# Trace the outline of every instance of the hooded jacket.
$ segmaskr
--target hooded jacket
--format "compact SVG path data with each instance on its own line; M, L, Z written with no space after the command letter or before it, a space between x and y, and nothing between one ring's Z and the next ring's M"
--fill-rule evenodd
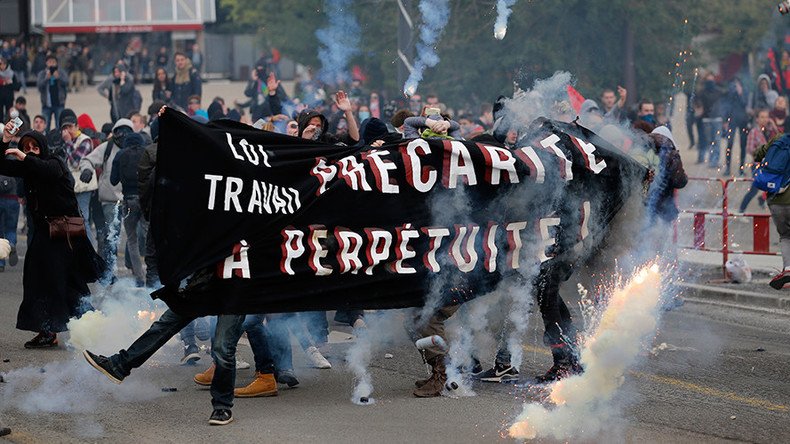
M51 155L46 139L43 135L29 129L21 134L19 146L22 146L26 138L33 138L40 149L40 155L27 155L23 161L12 160L4 156L0 157L0 174L24 179L25 193L27 205L37 229L46 230L45 218L49 216L81 216L73 189L74 180L63 160ZM0 147L4 152L8 147L8 143L0 143Z
M386 143L396 142L403 137L398 133L390 133L385 123L381 120L377 118L368 118L362 122L360 129L361 140L355 145L358 147L369 146L377 140L382 140Z
M348 135L339 138L334 135L327 132L328 128L328 120L324 115L316 111L306 111L300 114L297 119L298 127L298 137L302 137L304 131L307 127L312 119L316 117L320 117L322 124L322 131L316 141L333 145L341 144L350 146L355 145L358 141L353 139Z
M749 110L754 111L760 109L772 109L777 98L778 98L778 94L772 87L772 83L770 77L766 74L760 74L757 79L757 86L749 101ZM760 85L761 81L766 81L769 88L765 93L760 90Z
M110 177L110 183L113 185L121 184L124 198L127 199L138 196L138 166L143 153L145 149L145 143L143 137L139 134L133 133L125 137L122 150L115 158L112 163L112 171Z
M121 149L113 138L111 138L100 145L80 162L80 171L87 169L92 171L94 176L98 176L98 193L99 201L103 203L115 203L123 199L122 188L120 185L111 185L110 180L114 160ZM132 129L132 123L127 119L120 119L112 129L122 126L126 126Z
M20 330L61 332L66 331L68 320L84 311L80 300L91 293L86 282L94 282L103 272L105 266L102 260L95 252L87 236L70 235L67 239L50 237L47 218L60 216L79 217L80 211L73 188L74 181L63 160L52 155L44 136L33 131L26 131L21 134L20 142L23 146L27 139L33 139L40 148L40 155L29 154L21 161L0 157L0 174L23 178L28 208L34 228L26 254L23 281L23 298L17 317L16 328ZM8 143L0 143L0 149L6 150Z

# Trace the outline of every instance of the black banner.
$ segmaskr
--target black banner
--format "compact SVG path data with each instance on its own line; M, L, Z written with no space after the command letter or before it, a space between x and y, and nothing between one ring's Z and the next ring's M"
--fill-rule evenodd
M450 288L461 288L463 294L481 295L509 275L524 275L558 261L573 261L581 246L593 248L630 193L640 191L645 169L581 126L540 119L534 122L529 135L513 150L495 144L464 141L411 139L377 148L333 146L263 131L235 122L196 123L169 108L161 118L155 190L151 220L163 289L156 293L176 312L196 315L357 308L396 308L422 305L429 291L458 295Z

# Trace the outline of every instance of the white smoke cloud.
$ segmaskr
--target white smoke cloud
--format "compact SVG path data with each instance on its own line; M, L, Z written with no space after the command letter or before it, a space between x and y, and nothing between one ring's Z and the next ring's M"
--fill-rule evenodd
M422 16L422 24L420 28L420 40L416 46L417 56L413 65L413 69L404 86L404 93L409 96L414 94L422 80L425 69L436 66L439 62L439 57L436 51L436 45L443 30L449 20L450 13L449 0L421 0L419 4L419 9Z
M564 379L550 386L549 400L555 405L550 408L538 403L526 404L523 411L509 430L510 436L520 439L534 439L540 437L552 437L559 440L574 438L588 439L597 435L617 412L617 407L610 402L623 382L626 370L634 365L643 346L644 339L655 334L662 276L657 265L639 270L630 281L613 292L596 328L585 340L580 359L585 370L583 374Z
M499 0L497 3L497 18L494 27L494 35L496 39L503 40L507 32L508 22L509 17L512 12L511 8L516 2L516 0Z
M354 387L351 399L353 403L360 405L369 405L375 403L375 399L371 397L374 390L373 382L369 368L373 356L384 343L388 343L395 340L398 332L403 332L403 318L401 310L388 310L365 314L367 328L355 329L356 340L347 351L346 356L347 366L354 376ZM368 399L363 402L363 398Z
M135 287L133 279L121 278L113 285L95 292L91 299L91 304L95 309L87 312L79 318L72 318L67 325L70 335L67 345L78 350L88 349L95 353L109 355L127 347L130 342L147 330L150 326L166 309L165 304L158 300L152 300L145 289Z
M349 79L348 66L351 59L359 53L360 37L360 27L350 8L352 4L352 0L324 0L324 7L329 23L327 27L316 31L316 35L321 44L318 55L322 65L318 75L320 80L326 83L333 84Z

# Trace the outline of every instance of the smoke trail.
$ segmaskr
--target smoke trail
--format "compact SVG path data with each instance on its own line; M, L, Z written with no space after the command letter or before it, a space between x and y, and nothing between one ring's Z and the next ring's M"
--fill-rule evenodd
M335 84L348 79L348 66L350 59L359 54L360 34L360 28L356 19L350 10L352 0L324 0L324 6L329 22L328 27L317 30L315 35L321 43L318 55L322 65L318 75L320 80L329 84Z
M516 0L499 0L497 4L497 19L494 28L494 37L499 40L503 40L507 32L507 24L509 16L512 12L511 8L516 2Z
M510 436L520 439L530 439L549 436L559 440L566 440L572 437L587 438L594 437L616 412L609 402L623 383L625 371L634 364L643 347L642 340L655 333L662 275L657 265L637 271L632 280L614 292L601 316L597 330L587 338L580 357L585 370L583 374L565 379L551 385L549 399L555 406L550 408L538 403L527 404L509 430Z
M442 32L449 20L450 13L449 0L420 0L419 7L423 21L420 31L420 41L416 44L417 55L412 71L404 86L404 94L410 96L415 93L423 77L424 69L436 66L439 62L439 58L435 47Z
M366 313L367 328L355 329L356 341L348 350L346 354L347 367L353 373L355 384L351 399L354 404L361 405L369 405L375 403L374 399L370 397L374 389L369 369L371 361L373 355L383 343L393 341L395 332L403 332L403 322L400 310L388 310L374 313Z
M351 400L354 404L363 405L371 404L376 401L370 397L373 391L372 379L369 370L373 349L373 345L370 330L363 332L358 336L356 342L348 349L346 357L347 363L349 370L354 374L355 386L352 395Z
M116 269L118 245L120 240L121 221L119 219L120 204L118 201L113 207L110 221L108 221L109 225L106 241L104 247L107 251L112 252L107 258L107 266L104 277L102 277L101 284L106 286L111 284L112 279L115 275Z

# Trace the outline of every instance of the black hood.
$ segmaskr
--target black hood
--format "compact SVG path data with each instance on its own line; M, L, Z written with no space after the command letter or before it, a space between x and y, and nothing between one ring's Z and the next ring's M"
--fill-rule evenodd
M304 130L308 125L311 119L315 117L319 117L322 122L322 135L327 133L328 129L328 121L324 115L316 111L305 111L300 114L297 119L298 125L298 132L297 136L301 138Z
M20 138L18 145L21 150L23 139L28 137L35 140L40 149L40 158L47 158L50 156L50 152L48 144L46 139L44 135L36 131L32 130L26 130L21 133Z
M396 141L400 139L400 134L395 133L395 134L390 133L385 123L381 120L377 118L371 117L362 122L360 129L361 139L356 146L365 146L369 145L377 140L382 140L387 143Z

